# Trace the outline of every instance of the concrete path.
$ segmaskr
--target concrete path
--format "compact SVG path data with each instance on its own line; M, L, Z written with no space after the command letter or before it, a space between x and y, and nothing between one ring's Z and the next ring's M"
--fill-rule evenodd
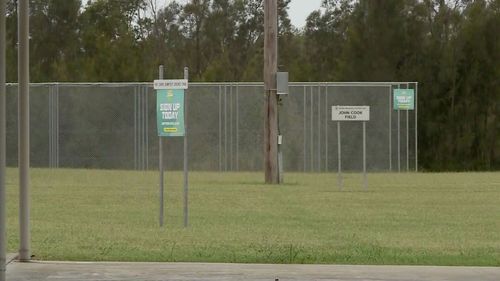
M7 281L32 281L58 280L81 281L85 280L96 281L147 281L177 280L182 281L198 281L205 280L212 281L237 280L262 281L313 280L357 281L361 280L380 281L415 281L419 280L440 281L500 281L500 268L406 266L359 266L337 265L269 265L247 264L214 264L192 263L108 263L42 262L35 262L27 263L11 262L7 268Z
M17 260L18 254L16 253L8 253L6 256L6 264L8 264L15 260L16 258Z

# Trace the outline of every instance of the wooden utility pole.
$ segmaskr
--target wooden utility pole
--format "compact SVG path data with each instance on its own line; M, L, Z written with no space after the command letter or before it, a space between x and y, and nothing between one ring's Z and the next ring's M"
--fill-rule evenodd
M279 184L278 158L278 101L276 85L277 62L278 52L278 29L277 6L277 0L264 0L264 77L265 99L265 106L264 111L265 115L264 134L264 156L265 182L269 184Z

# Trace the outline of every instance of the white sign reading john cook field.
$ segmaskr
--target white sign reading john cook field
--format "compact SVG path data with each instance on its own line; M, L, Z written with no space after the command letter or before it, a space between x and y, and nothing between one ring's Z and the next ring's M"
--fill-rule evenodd
M332 106L332 120L335 121L370 121L370 106Z

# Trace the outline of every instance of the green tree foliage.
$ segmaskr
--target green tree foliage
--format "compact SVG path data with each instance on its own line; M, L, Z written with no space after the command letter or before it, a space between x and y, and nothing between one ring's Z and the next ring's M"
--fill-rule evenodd
M404 0L386 1L364 0L324 0L321 8L311 13L304 28L298 29L292 26L287 12L290 0L279 0L279 66L290 72L291 81L419 81L420 163L428 170L483 170L500 168L500 123L499 119L500 83L500 0ZM190 66L192 81L262 81L263 66L263 0L206 0L172 1L165 7L158 7L154 0L86 0L31 0L31 80L35 82L59 81L150 81L155 77L159 63L166 66L166 77L180 77L184 66ZM7 80L13 82L17 81L17 1L9 0L7 8Z
M75 74L75 63L78 57L78 27L79 12L81 5L81 0L35 0L30 3L31 10L30 19L31 27L30 32L31 36L30 53L32 58L31 71L38 74L30 80L34 82L43 81L68 81Z

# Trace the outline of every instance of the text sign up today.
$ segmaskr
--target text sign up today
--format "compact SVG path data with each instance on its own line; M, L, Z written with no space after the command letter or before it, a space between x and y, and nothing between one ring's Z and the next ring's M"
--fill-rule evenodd
M166 137L177 137L185 135L184 118L184 90L180 89L162 89L157 91L157 119L158 135Z
M370 121L370 106L332 106L332 120L335 121Z

